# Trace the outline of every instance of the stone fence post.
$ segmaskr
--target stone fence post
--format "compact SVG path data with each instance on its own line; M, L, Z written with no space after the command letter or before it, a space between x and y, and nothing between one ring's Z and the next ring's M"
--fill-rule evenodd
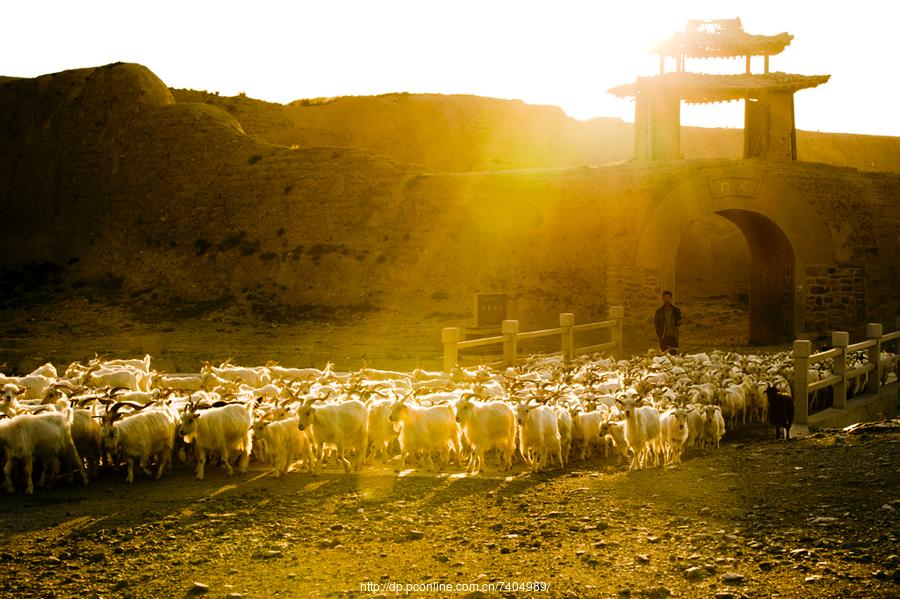
M848 384L847 375L847 348L849 344L849 333L842 331L834 331L832 334L832 343L833 347L840 350L840 354L833 359L834 369L835 375L840 376L841 380L834 385L833 390L833 408L846 409L847 388Z
M618 356L621 356L623 348L623 336L624 316L625 310L623 306L611 306L609 309L609 318L616 321L611 331L611 339L615 344L614 352L615 350Z
M501 332L504 337L503 346L503 358L505 365L510 366L515 364L517 351L517 336L519 332L519 320L502 320Z
M564 361L568 362L572 360L574 353L574 334L572 329L575 320L574 313L561 313L559 316L559 325L563 330L561 334L561 350Z
M792 385L792 391L795 407L795 414L794 423L802 425L808 425L808 381L809 357L811 354L811 342L808 340L795 340L793 344L794 374L794 379Z
M868 323L866 333L867 338L876 341L874 345L867 350L867 358L869 363L875 366L874 370L869 373L867 381L866 392L876 394L879 392L881 383L881 366L880 362L881 346L881 338L883 334L883 326L879 323Z
M443 368L444 372L450 372L455 368L458 363L458 347L457 345L460 340L460 329L457 327L446 327L442 329L442 341L444 349L444 353Z

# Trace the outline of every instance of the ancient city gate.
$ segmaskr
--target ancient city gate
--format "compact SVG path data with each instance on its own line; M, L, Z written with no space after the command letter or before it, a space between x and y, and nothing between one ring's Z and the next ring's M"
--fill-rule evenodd
M660 201L651 212L640 237L636 258L636 266L660 272L660 288L675 290L676 258L682 235L692 222L714 214L728 219L742 232L751 254L749 339L752 344L769 344L789 341L805 330L806 268L812 266L829 266L833 264L833 250L828 230L807 200L798 192L757 168L742 166L713 170L684 182Z
M744 158L785 163L797 160L794 93L826 83L830 75L803 75L769 71L769 57L780 54L794 38L788 32L772 36L752 35L744 31L740 19L690 20L683 32L677 32L653 50L660 55L660 75L638 78L635 82L610 89L609 93L635 99L634 158L655 161L682 160L680 110L682 102L701 104L738 101L745 103ZM683 232L695 220L714 214L730 220L742 232L751 254L749 341L755 345L788 341L805 329L806 266L833 264L833 253L827 230L804 197L770 177L764 177L759 167L749 167L707 174L685 182L655 208L641 238L637 256L638 266L660 269L662 288L674 289L676 256ZM745 57L745 73L719 74L687 72L686 59L725 59ZM752 58L763 57L764 73L752 73ZM666 72L666 58L675 58L675 72Z

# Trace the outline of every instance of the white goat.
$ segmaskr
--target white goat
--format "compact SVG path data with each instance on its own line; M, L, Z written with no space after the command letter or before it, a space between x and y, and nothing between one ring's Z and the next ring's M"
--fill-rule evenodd
M100 362L101 368L108 369L112 369L118 367L127 367L127 368L141 371L147 374L151 372L150 368L151 358L150 354L145 354L144 358L140 359L122 359L104 360Z
M149 391L150 379L150 375L146 372L128 367L117 367L110 369L101 369L90 372L87 379L87 383L96 388L106 387L127 389L133 391Z
M652 455L655 464L660 450L660 416L657 408L650 406L636 406L635 399L628 397L620 401L625 418L625 435L630 447L635 453L629 470L642 469Z
M56 367L51 363L47 362L33 371L29 376L43 376L51 379L55 379L59 376Z
M727 418L732 428L736 427L739 417L741 418L742 424L746 424L746 406L747 402L746 395L746 389L743 385L735 384L731 384L720 391L720 401L723 417Z
M471 450L467 472L478 473L485 467L485 452L495 448L500 451L504 469L508 471L511 467L516 444L516 416L510 405L501 401L480 402L466 394L456 404L456 419Z
M60 454L79 469L84 485L88 484L87 474L71 438L70 427L72 415L70 409L63 412L49 411L38 414L22 414L9 419L0 419L0 445L4 449L6 457L4 468L4 488L10 493L15 491L11 476L15 459L22 461L27 482L26 494L32 494L34 490L32 471L35 456L44 461L39 485L43 484L48 475L52 478L58 472Z
M705 439L706 419L706 414L702 405L696 404L691 404L686 408L688 432L688 437L683 446L690 449L703 447Z
M180 376L168 375L157 375L153 377L151 384L151 389L171 390L182 391L198 391L203 389L204 375L184 375Z
M573 445L579 449L579 459L584 460L590 458L593 452L593 448L602 444L606 450L607 446L604 439L605 434L601 433L601 428L604 422L605 415L599 411L577 411L572 415L573 427Z
M557 416L557 427L560 435L561 461L561 466L565 467L569 462L572 445L573 435L573 423L572 416L566 408L558 406L554 408Z
M73 408L72 421L70 427L70 433L75 447L90 476L95 476L98 472L101 455L102 436L100 424L91 410L83 408Z
M307 471L312 472L313 468L314 457L309 439L304 431L299 430L299 418L297 416L270 422L266 421L256 421L253 425L254 447L260 447L265 459L269 460L273 466L272 476L277 478L286 473L291 465L299 459L303 457Z
M246 470L252 445L252 435L251 428L253 421L252 404L233 403L228 405L200 410L190 407L182 414L179 430L186 443L194 443L197 455L196 479L203 480L208 450L217 451L228 476L234 474L230 461L231 451L240 451L239 469L243 474Z
M556 458L558 463L562 464L561 443L556 413L554 409L546 405L522 402L516 406L516 415L519 428L519 444L524 460L531 468L531 472L538 472L549 466L552 458Z
M345 458L345 452L349 449L354 449L358 452L355 467L358 471L364 462L367 449L368 412L364 403L357 399L323 405L315 405L316 398L305 401L298 411L298 426L301 431L309 429L311 434L311 440L315 448L317 459L313 473L317 475L325 458L325 444L335 445L337 452L337 458L343 464L345 472L351 472L350 462Z
M708 447L719 447L721 439L725 432L725 421L720 406L708 405L703 407L705 424L704 435L704 445Z
M25 389L12 383L4 383L0 389L0 416L12 417L18 414L22 411L22 407L17 399L25 394Z
M687 412L683 409L678 408L665 411L660 416L661 443L663 450L666 464L673 464L681 462L681 455L686 442L689 436L689 430L687 422Z
M35 374L19 377L11 377L0 374L0 385L12 384L22 390L19 399L25 400L32 399L36 399L40 400L45 398L55 379L43 375Z
M384 399L371 400L367 402L368 416L368 441L372 448L371 454L367 455L367 464L374 457L376 453L381 452L383 464L389 459L389 450L392 443L398 439L399 431L390 420L390 413L395 400L386 398Z
M217 367L206 364L201 368L201 374L213 374L227 381L237 383L246 383L254 387L261 387L271 382L271 376L267 367L242 367L223 364L219 367Z
M442 404L423 407L415 404L404 398L395 402L389 418L391 422L402 423L399 437L401 457L397 472L403 470L408 456L412 453L422 450L430 471L435 468L430 451L437 450L440 456L440 468L443 469L449 461L449 450L454 449L457 466L459 466L461 450L460 433L451 404Z
M629 448L628 443L625 437L625 421L616 421L610 420L602 424L600 430L600 434L611 439L613 444L616 449L616 453L623 462L627 461Z
M159 479L167 466L171 465L172 451L174 446L177 415L170 407L154 407L138 411L108 425L103 434L107 449L119 454L127 463L126 482L131 483L134 479L134 468L136 460L146 475ZM155 459L158 465L155 475L149 470L150 459Z

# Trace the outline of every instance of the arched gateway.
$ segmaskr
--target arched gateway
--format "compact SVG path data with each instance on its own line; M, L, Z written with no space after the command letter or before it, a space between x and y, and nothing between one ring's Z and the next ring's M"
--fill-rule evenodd
M834 261L829 231L806 198L771 175L744 163L737 167L714 170L687 180L667 195L653 208L641 234L636 255L636 266L660 272L660 289L675 289L676 256L683 234L692 223L711 215L719 215L731 221L743 234L751 254L749 341L755 344L767 344L788 341L805 329L805 275L807 267L832 266Z
M675 289L676 255L682 236L692 222L716 214L731 221L742 232L750 252L750 300L749 341L758 345L790 340L805 329L805 286L807 267L832 265L834 260L829 233L808 201L795 191L763 172L768 161L784 163L797 160L793 93L828 82L829 75L814 76L769 72L769 58L782 52L794 37L786 33L770 36L745 33L739 19L689 21L684 32L676 33L654 50L660 55L660 74L608 90L615 95L635 98L635 158L654 161L681 160L680 135L680 102L700 103L743 101L745 105L744 158L752 160L735 167L707 173L684 182L654 208L640 240L636 258L637 267L656 269L661 273L660 288ZM734 58L746 58L745 74L711 74L687 72L686 59ZM754 74L751 70L752 57L764 57L764 73ZM665 73L666 58L675 58L676 72Z

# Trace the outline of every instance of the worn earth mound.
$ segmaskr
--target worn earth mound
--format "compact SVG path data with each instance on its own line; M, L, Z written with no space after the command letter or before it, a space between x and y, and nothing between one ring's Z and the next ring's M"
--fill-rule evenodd
M493 469L478 477L413 471L399 478L388 464L349 474L327 469L318 477L296 471L274 481L260 464L230 479L211 467L204 482L195 481L184 465L155 482L139 475L133 485L124 484L124 473L107 473L90 487L62 484L60 488L4 497L0 506L0 559L7 574L0 581L0 593L22 597L87 596L172 597L204 592L216 597L346 597L397 596L416 589L419 596L716 597L894 597L900 594L900 541L898 536L900 434L897 421L851 434L833 431L780 443L769 439L770 430L751 427L716 450L692 450L681 465L632 472L601 458L540 475L525 473L519 465L509 477Z
M516 100L502 100L477 96L397 93L374 96L305 99L284 105L260 101L244 96L226 97L195 90L171 89L176 102L206 103L228 112L240 122L247 134L273 144L302 147L331 146L365 148L403 163L420 164L434 172L565 167L606 164L629 159L633 153L632 126L616 118L598 118L582 121L568 117L559 107L530 105ZM894 173L900 163L900 139L887 137L799 131L798 140L799 160ZM685 158L742 158L743 129L682 128L682 148Z

